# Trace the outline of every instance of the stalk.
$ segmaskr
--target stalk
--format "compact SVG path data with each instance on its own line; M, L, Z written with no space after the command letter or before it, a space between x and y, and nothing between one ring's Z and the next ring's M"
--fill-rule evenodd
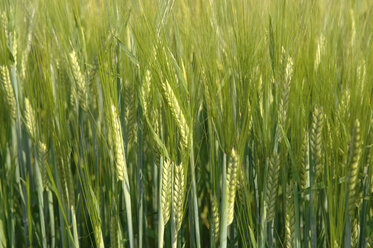
M142 153L143 155L142 146L142 122L141 118L142 112L141 106L139 101L138 108L138 119L137 117L138 123L137 133L138 149L137 160L138 164L137 169L137 189L138 195L137 193L138 199L137 198L138 210L138 227L139 231L138 242L138 248L142 248L143 236L143 210L144 212L143 205L143 160Z
M192 136L193 138L192 132L190 135L190 162L192 185L192 190L191 195L192 193L193 207L194 216L195 222L194 220L195 226L197 248L200 248L200 239L199 222L198 207L197 196L196 183L195 179L195 175L194 170L195 172L194 163L194 157L193 140Z
M227 210L228 204L228 187L226 179L226 155L224 152L223 157L223 164L222 185L222 195L221 206L221 210L220 239L220 244L221 248L226 248L227 246L227 232L228 212L228 208Z
M55 246L55 227L54 218L53 201L53 197L52 193L48 188L47 193L48 204L49 210L50 222L51 240L51 248L54 248Z
M45 248L47 247L47 241L45 225L44 210L43 190L42 179L39 168L38 162L36 162L35 171L36 175L37 189L37 193L39 204L40 223L42 235L42 247ZM35 147L34 149L34 153L37 157L35 149ZM38 161L38 159L34 160L37 161Z
M163 247L164 227L164 223L162 211L162 205L161 201L162 195L162 177L163 157L160 158L159 175L159 185L158 206L159 204L158 209L158 247L161 248Z

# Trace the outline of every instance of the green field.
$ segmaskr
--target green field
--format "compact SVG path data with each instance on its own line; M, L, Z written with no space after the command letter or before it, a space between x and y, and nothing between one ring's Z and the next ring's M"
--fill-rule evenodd
M220 247L292 247L373 248L373 0L56 0L0 0L0 247L128 247L133 248L154 247L191 248Z

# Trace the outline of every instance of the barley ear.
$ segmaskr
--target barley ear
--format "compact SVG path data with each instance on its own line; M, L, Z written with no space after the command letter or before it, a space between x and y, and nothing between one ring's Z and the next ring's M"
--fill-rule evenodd
M233 148L231 152L231 155L227 170L227 175L228 195L228 218L227 225L229 225L233 222L234 216L234 208L236 192L237 184L237 177L238 159L238 155L234 148Z
M219 213L218 202L215 196L216 195L212 195L210 196L211 200L212 223L212 231L214 238L214 239L216 243L219 239L220 227L219 229L220 220Z
M303 191L304 190L308 187L309 173L309 143L308 134L304 129L303 134L303 138L301 148L301 152L300 171L300 187Z
M175 95L173 90L170 85L168 81L166 79L166 81L162 83L162 89L167 103L171 111L172 115L176 122L180 132L181 140L181 144L182 148L186 150L188 146L189 132L189 127L184 115L180 106L177 98Z
M86 84L84 75L82 73L75 50L73 50L70 54L70 60L72 68L72 71L76 84L75 84L77 88L76 92L80 103L83 110L86 111L88 110L88 93L87 86Z
M323 168L321 159L322 153L322 136L323 114L321 110L316 106L313 113L312 127L311 140L311 144L312 158L313 164L316 169L316 179L321 178L321 177L323 173Z
M348 188L349 186L348 195L348 209L350 217L352 217L358 201L358 193L359 193L357 189L358 180L359 162L361 150L360 124L359 120L357 119L356 118L354 125L351 143L350 155L350 159L349 165L350 163L349 174L349 181Z
M161 188L162 186L161 194L162 216L163 214L164 225L166 225L170 217L170 213L171 195L171 191L172 187L171 182L171 165L172 167L171 161L170 161L166 159L163 164L162 171L162 177Z
M36 127L35 112L31 105L31 104L27 97L25 99L25 125L32 139L36 140Z
M274 220L275 214L276 199L277 199L279 183L280 165L280 161L278 153L274 153L272 157L269 161L268 169L266 195L267 217L267 222Z
M175 221L176 231L179 231L182 223L183 213L183 208L184 198L183 200L184 192L184 184L185 186L184 179L184 168L182 162L178 167L175 163L175 176L173 188L174 188L172 201L174 214L175 214Z
M8 66L0 66L1 79L6 96L9 107L11 118L14 120L16 120L16 103L14 91L10 78L9 71L7 67Z
M117 179L121 181L125 180L124 179L124 175L127 174L126 169L126 162L124 152L124 146L123 142L122 133L119 117L117 111L117 109L113 103L111 106L111 114L112 119L111 123L112 127L112 132L114 144L115 151Z
M295 222L294 205L293 188L289 185L288 185L286 190L285 201L286 206L285 221L285 233L286 241L285 246L286 248L290 248L294 246L294 245Z

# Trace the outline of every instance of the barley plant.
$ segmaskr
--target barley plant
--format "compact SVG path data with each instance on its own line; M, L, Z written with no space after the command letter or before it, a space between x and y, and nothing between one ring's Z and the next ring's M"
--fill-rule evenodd
M129 247L134 248L153 247L192 248L217 247L294 247L373 248L373 0L126 0L0 0L0 247Z

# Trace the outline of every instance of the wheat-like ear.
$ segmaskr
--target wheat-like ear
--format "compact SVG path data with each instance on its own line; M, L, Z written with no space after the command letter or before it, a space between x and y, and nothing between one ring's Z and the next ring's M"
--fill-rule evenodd
M321 110L316 106L313 113L312 128L311 139L311 143L312 159L314 167L316 170L316 177L317 179L321 178L321 177L323 173L323 168L321 159L322 153L322 136L321 138L322 133L323 119L323 114Z
M112 102L111 108L112 122L111 120L113 138L115 151L116 165L117 179L121 181L125 180L124 179L124 175L127 174L126 169L126 162L124 152L124 146L123 142L122 133L119 117L117 111L117 109L113 103Z
M358 201L358 193L357 188L358 180L359 162L361 150L360 124L359 120L357 119L356 118L354 125L351 143L351 147L350 154L349 182L348 187L349 187L348 196L348 209L350 217L352 217Z
M357 218L353 218L353 220L351 222L351 247L356 248L354 247L358 247L359 237L359 225L358 220Z
M131 144L136 142L137 118L137 104L135 86L133 82L125 81L124 92L125 117L126 131L128 139L128 143Z
M168 105L171 111L172 115L176 122L180 132L182 148L186 150L188 146L189 128L188 124L183 113L181 108L172 88L171 87L168 81L166 79L166 81L162 83L162 87L165 98Z
M315 72L318 69L321 61L321 57L324 51L325 47L325 38L323 34L321 34L318 40L317 44L317 48L315 56L314 65Z
M220 222L219 211L218 202L215 195L211 194L210 196L211 204L211 211L212 217L211 215L212 221L212 231L214 238L214 239L216 243L219 239L220 227Z
M171 166L172 166L171 162L167 159L166 159L163 164L162 171L162 175L161 188L162 186L161 193L161 201L162 213L164 222L164 225L166 225L170 217L170 210L172 185L171 184Z
M350 104L351 98L351 94L350 89L346 89L346 91L345 89L337 107L337 115L341 118L345 118L348 112L348 109Z
M228 195L228 210L227 225L229 225L233 222L234 216L234 208L236 192L237 184L237 177L238 159L238 155L234 148L233 148L231 152L231 155L227 170L227 175Z
M116 205L114 202L112 209L111 208L110 223L110 243L112 248L116 248L119 247L118 239L119 219L117 214Z
M25 124L28 131L32 139L36 140L36 127L35 112L31 105L31 104L28 98L26 96L25 101Z
M309 173L309 143L308 134L305 129L304 131L303 129L303 138L301 148L301 154L300 173L300 187L303 191L304 190L308 187Z
M184 187L185 183L184 182L184 168L182 162L178 167L175 163L175 175L173 188L174 188L172 201L174 214L175 216L175 221L176 231L179 231L182 223L183 214L184 192L185 188Z
M88 110L88 92L87 87L84 76L82 73L75 50L73 50L70 54L70 60L72 68L73 75L75 80L77 89L76 92L78 96L79 101L83 110L86 111Z
M283 85L282 83L281 96L279 106L279 127L283 129L285 132L288 109L288 102L290 93L291 81L293 73L293 61L292 59L289 55L287 58L287 62L285 70L285 75ZM282 139L282 134L280 134L279 137L279 141L283 140Z
M147 70L145 73L145 77L141 87L141 97L143 109L143 112L144 116L149 116L149 112L148 114L149 109L147 108L149 108L148 103L149 105L151 86L151 74L150 70Z
M8 42L9 38L8 29L8 20L7 15L5 11L2 11L1 14L1 23L2 27L5 37L6 42Z
M275 211L276 201L278 193L280 168L280 162L279 155L275 152L270 160L269 159L268 169L266 195L267 217L267 221L269 222L273 220L274 220L275 215Z
M49 183L47 171L47 165L48 167L47 159L48 151L46 146L43 142L39 141L37 146L38 160L39 165L42 178L42 183L45 190L47 190L49 186Z
M2 83L5 91L7 100L9 107L11 116L14 121L16 118L16 103L14 91L13 87L11 83L9 72L7 66L0 66L0 70Z
M289 248L293 247L294 243L295 223L294 204L293 191L292 187L288 184L286 191L286 196L285 194L286 199L285 202L286 206L285 221L285 231L286 243L285 248Z

